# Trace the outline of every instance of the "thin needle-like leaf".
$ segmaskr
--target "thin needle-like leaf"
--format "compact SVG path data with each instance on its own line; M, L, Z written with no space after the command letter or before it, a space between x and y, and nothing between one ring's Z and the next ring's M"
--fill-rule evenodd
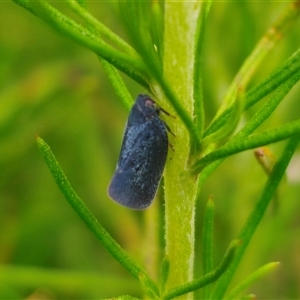
M203 222L203 231L202 235L203 235L202 241L203 247L203 268L204 274L210 273L213 269L214 264L213 257L213 232L214 210L214 204L211 198L212 197L210 197L207 203ZM203 298L205 299L209 299L209 298L211 287L210 285L206 285L204 288L203 293Z
M200 278L174 288L167 292L165 296L162 298L165 300L172 299L181 295L183 295L200 288L211 283L215 281L225 272L233 258L236 250L240 245L240 241L239 240L235 240L233 241L232 241L227 250L219 266L209 273Z
M74 0L67 0L66 2L71 8L74 11L79 15L98 31L101 36L102 37L106 38L113 43L121 50L131 55L137 59L141 59L140 58L134 49L127 43L121 38L102 23L98 20L76 1Z
M163 293L165 288L166 283L169 275L170 266L170 262L168 256L166 255L163 259L161 266L161 272L160 285L160 289L161 293Z
M268 206L274 195L281 180L292 157L298 145L300 140L299 135L289 140L286 146L283 151L280 159L276 163L270 176L267 181L265 186L259 199L253 210L248 218L239 235L239 237L242 241L241 246L237 249L236 254L233 259L233 262L217 284L216 285L212 299L222 299L227 288L245 252L247 247L263 216Z
M250 149L253 149L258 147L263 146L283 140L300 134L300 120L296 120L298 121L291 122L278 127L274 129L270 129L265 131L261 133L252 135L243 139L239 139L236 143L233 142L222 147L217 150L212 152L205 156L196 163L193 168L193 172L198 172L204 167L210 163L222 158Z
M266 264L258 269L250 275L227 294L226 295L226 299L236 299L239 293L240 293L248 287L254 282L267 274L275 269L279 264L279 262L273 262Z
M148 77L145 66L143 62L127 54L117 50L100 39L92 32L89 29L85 28L57 10L49 4L40 0L32 1L30 0L31 8L35 13L38 16L65 35L71 38L81 45L88 48L123 72L143 86L148 89Z
M204 40L206 28L206 24L208 15L212 1L208 0L209 1L203 1L200 10L200 14L198 18L197 27L195 38L195 46L194 69L194 77L193 81L194 87L193 89L194 93L194 113L196 126L200 137L202 137L204 127L205 119L204 109L203 102L203 56Z
M269 29L261 39L254 49L250 56L246 59L243 65L238 73L229 89L224 101L226 106L234 94L236 89L241 87L245 87L262 61L275 45L279 41L290 26L292 21L293 23L299 15L299 5L295 6L293 4L289 4L276 21Z
M291 24L296 21L300 11L299 1L297 0L288 5L286 9L283 11L279 17L260 40L250 55L246 60L235 77L224 98L223 103L211 124L206 130L205 134L206 136L208 131L211 132L211 127L221 116L228 109L232 106L233 99L237 89L240 88L246 90L246 87L253 75L263 60L267 55L271 51L275 45L284 35L290 27Z
M236 128L238 124L243 110L244 102L244 91L242 90L237 90L237 94L230 116L227 122L220 128L218 130L207 136L201 141L201 145L202 149L205 149L208 144L212 143L217 142L229 136Z
M208 160L211 162L215 161L215 159L211 159L217 154L215 152L219 150L223 151L224 147L232 147L232 144L238 144L240 140L242 144L247 137L252 133L269 117L286 95L300 78L300 71L295 74L286 82L280 87L276 91L264 105L240 131L226 144L214 152L215 154L209 157L213 152L209 153L193 165L192 170L197 173L208 163L204 162L203 159ZM201 173L199 183L202 183L207 177L215 168L210 167L208 172L204 172L203 175ZM213 166L217 167L221 163L217 163ZM220 156L225 157L224 154L224 153ZM218 152L217 156L222 153Z
M275 70L263 81L248 91L245 95L245 101L244 110L247 110L260 100L276 89L281 85L290 80L294 75L300 71L300 50L298 50L281 66ZM217 130L221 127L227 122L231 112L233 108L233 104L224 110L216 120L212 122L206 130L203 136L206 136Z
M68 202L83 221L99 240L109 253L126 269L139 281L142 276L154 294L158 294L158 287L152 280L141 266L129 257L129 256L124 250L110 235L102 226L80 198L79 197L72 187L57 161L49 146L45 141L38 137L37 138L37 144L52 175L56 183Z
M99 56L99 59L103 67L103 68L107 75L113 87L115 92L118 96L121 101L127 109L129 111L133 104L133 101L131 96L123 80L117 70L110 64L106 61L102 59Z

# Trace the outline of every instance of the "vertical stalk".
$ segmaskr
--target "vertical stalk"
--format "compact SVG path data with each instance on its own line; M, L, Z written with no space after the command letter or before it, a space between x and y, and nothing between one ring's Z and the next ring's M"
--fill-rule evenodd
M190 145L189 135L183 124L177 119L172 125L172 130L177 136L171 141L174 145L175 151L170 153L165 171L165 177L164 182L165 186L166 250L170 263L170 271L166 290L175 286L185 283L193 278L194 258L194 209L196 189L196 178L188 175L186 171ZM193 103L193 92L194 42L196 29L197 19L200 9L200 2L177 2L165 1L164 60L164 75L170 86L174 91L189 114L192 115ZM189 295L189 299L193 296Z

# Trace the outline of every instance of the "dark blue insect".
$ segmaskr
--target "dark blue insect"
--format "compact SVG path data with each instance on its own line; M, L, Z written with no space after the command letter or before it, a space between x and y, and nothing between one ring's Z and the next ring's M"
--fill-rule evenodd
M159 112L162 111L169 115L167 112L157 106L153 100L147 95L142 94L137 97L136 101L131 109L128 119L124 135L118 163L113 177L108 189L108 193L111 198L122 205L135 209L145 209L151 204L154 198L165 166L168 150L168 138L166 129L170 130L165 123L159 117Z

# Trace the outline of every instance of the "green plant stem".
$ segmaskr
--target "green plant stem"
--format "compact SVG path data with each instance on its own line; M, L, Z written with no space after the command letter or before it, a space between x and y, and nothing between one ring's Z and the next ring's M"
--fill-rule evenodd
M233 259L235 253L237 249L240 245L240 241L238 240L234 240L230 245L223 258L219 266L209 273L200 278L174 288L167 292L165 296L162 298L165 300L171 299L195 290L207 285L217 280L226 270L230 264Z
M240 233L238 237L242 242L241 246L237 250L232 263L223 275L221 279L217 283L214 290L213 299L222 299L227 288L245 252L247 247L263 216L269 204L272 199L281 180L292 157L298 145L300 138L297 136L289 140L280 158L275 165L269 177L263 190L260 198L247 220Z
M81 45L88 48L123 72L143 86L148 89L149 87L147 82L148 78L145 66L143 62L125 53L120 52L97 37L92 32L61 13L56 9L44 1L40 0L33 1L29 1L31 10L38 16L46 22L52 27Z
M166 253L169 257L170 265L169 277L166 286L166 290L190 281L193 277L194 253L194 244L195 226L194 222L196 187L196 178L185 171L190 152L190 141L188 132L184 123L176 120L172 124L172 130L177 135L174 139L176 144L174 152L170 151L164 174L165 198ZM164 58L164 75L182 105L191 117L193 106L193 93L192 89L193 83L193 71L194 39L196 28L195 17L199 14L200 2L189 4L182 2L166 2L165 4L165 22L164 26L165 30L164 35L165 39L164 48L165 53ZM187 295L185 299L190 299L191 295ZM190 20L193 15L193 21ZM179 38L181 34L185 35Z
M37 137L37 144L54 179L66 199L75 211L88 227L95 235L111 255L126 269L137 279L140 280L141 273L155 294L158 294L158 288L141 266L132 260L129 256L113 238L109 234L102 226L73 189L58 163L50 148L41 138Z
M239 87L246 91L246 87L253 75L256 70L267 55L273 48L278 41L283 37L287 30L293 22L295 22L299 14L300 9L299 0L297 0L287 6L287 7L282 13L277 20L269 29L261 39L254 49L250 55L246 60L239 71L235 77L224 98L223 104L220 108L214 119L207 129L204 135L208 135L208 132L211 132L211 126L220 118L222 113L227 109L231 109L233 100L237 90Z

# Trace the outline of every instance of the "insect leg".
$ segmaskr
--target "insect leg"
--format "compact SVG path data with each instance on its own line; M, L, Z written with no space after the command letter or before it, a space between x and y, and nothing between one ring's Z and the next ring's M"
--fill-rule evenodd
M175 137L177 136L172 132L170 128L167 124L167 123L162 120L162 122L163 122L165 126L168 131L169 132Z

